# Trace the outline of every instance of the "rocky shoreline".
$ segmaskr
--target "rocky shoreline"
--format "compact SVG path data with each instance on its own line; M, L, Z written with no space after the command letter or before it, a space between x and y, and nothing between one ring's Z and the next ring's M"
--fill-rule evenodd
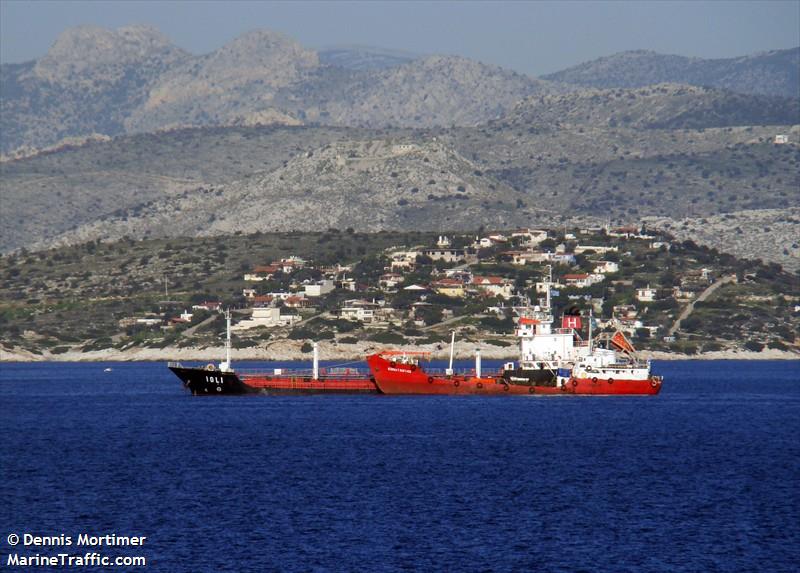
M40 355L23 349L0 347L0 362L103 362L158 361L217 362L225 355L224 347L201 347L133 348L122 350L112 348L87 352L71 351L55 354L45 351ZM341 344L321 342L319 346L320 359L326 361L339 360L356 361L361 360L368 354L387 348L419 352L429 352L433 359L446 359L449 354L449 346L440 344L404 346L377 345L373 343ZM765 349L760 352L727 350L690 355L663 351L641 351L640 356L654 360L800 360L800 352ZM311 361L311 353L301 352L301 342L287 340L273 342L265 347L232 349L232 360L237 361ZM480 346L482 358L492 360L517 360L517 345L504 347L484 344ZM463 341L455 344L455 358L462 360L473 358L477 344Z

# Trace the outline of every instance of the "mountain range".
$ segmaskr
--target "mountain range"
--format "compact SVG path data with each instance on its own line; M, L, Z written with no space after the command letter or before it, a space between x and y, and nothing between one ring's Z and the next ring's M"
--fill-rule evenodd
M705 60L638 51L621 53L539 78L456 56L418 55L364 47L343 47L314 51L281 34L264 30L250 31L209 54L193 55L175 46L154 27L130 26L114 30L85 26L64 30L44 57L32 62L0 65L0 153L51 146L67 138L101 135L112 136L188 126L286 124L386 127L424 127L471 126L502 117L523 99L539 95L558 95L590 88L627 88L666 83L713 87L738 93L798 98L800 48L721 60Z
M674 83L719 88L747 94L775 95L795 98L800 97L800 47L790 49L776 50L736 58L710 59L659 54L651 51L641 50L623 52L584 63L558 72L543 76L546 80L585 87L604 88L632 88L661 83Z
M112 31L88 26L65 31L40 61L2 65L0 129L2 133L0 251L90 240L326 228L437 230L576 222L637 222L646 217L677 220L688 229L706 217L747 219L748 213L769 209L768 219L800 203L800 107L797 89L797 49L728 60L684 59L645 52L618 54L540 79L455 56L409 54L361 47L307 49L288 37L268 31L249 32L210 54L196 56L179 49L154 28L135 26ZM800 252L787 238L795 217L782 224L770 258L792 267ZM748 226L739 224L738 240L748 242ZM774 144L776 135L788 137L789 144Z

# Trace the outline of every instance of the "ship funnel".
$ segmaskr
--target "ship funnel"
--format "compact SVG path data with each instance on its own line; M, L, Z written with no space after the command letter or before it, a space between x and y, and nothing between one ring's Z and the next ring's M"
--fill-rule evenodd
M475 367L476 377L479 378L481 377L481 358L480 349L476 349L475 354Z

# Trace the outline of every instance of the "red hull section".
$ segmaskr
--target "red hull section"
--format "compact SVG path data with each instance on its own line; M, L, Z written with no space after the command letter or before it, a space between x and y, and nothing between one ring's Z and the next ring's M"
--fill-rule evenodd
M653 376L651 379L629 380L612 380L610 384L606 379L573 378L568 382L568 386L572 386L574 394L589 395L657 395L660 391L662 385L660 377Z
M372 355L366 358L378 389L385 394L477 395L530 394L530 387L508 384L497 378L462 375L446 376L428 373L416 365L392 362L379 355Z
M242 382L249 387L258 392L303 393L378 393L377 387L370 378L341 378L327 379L323 377L317 380L305 377L290 377L253 375L253 376L242 376Z
M379 392L386 394L473 395L558 395L562 394L583 395L656 395L661 389L661 380L655 377L651 380L616 380L609 384L607 380L577 379L572 377L563 387L554 386L510 384L500 377L479 377L464 375L444 376L428 373L416 365L390 361L379 355L372 355L366 358Z

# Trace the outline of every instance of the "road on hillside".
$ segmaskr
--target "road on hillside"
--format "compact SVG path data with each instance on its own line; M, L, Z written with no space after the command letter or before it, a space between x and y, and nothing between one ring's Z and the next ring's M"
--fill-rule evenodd
M681 322L690 316L694 309L695 303L704 301L716 290L723 285L736 280L736 275L728 275L708 286L696 299L689 303L683 311L678 317L668 332L668 336L672 336L680 328Z

